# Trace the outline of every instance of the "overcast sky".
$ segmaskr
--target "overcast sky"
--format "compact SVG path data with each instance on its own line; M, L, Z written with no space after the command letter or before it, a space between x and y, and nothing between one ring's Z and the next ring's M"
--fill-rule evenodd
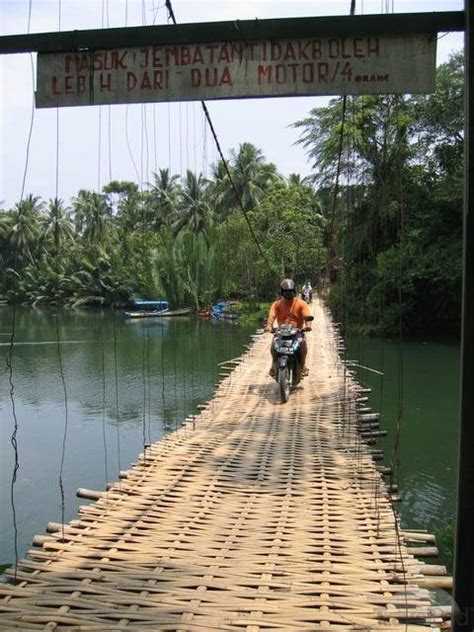
M169 168L174 173L184 175L187 168L210 176L210 165L217 161L217 154L209 131L204 123L200 103L146 104L79 107L32 110L36 55L2 55L0 61L0 200L4 201L0 208L11 208L20 198L26 168L24 195L32 193L47 201L57 195L68 202L82 188L96 190L112 179L141 181L144 187L152 178L152 172L160 168ZM225 155L244 142L251 142L262 150L267 160L275 163L281 174L299 173L304 176L311 172L303 148L294 145L298 138L298 132L288 126L307 115L311 109L328 103L326 97L231 100L208 102L208 108ZM19 33L82 29L168 23L163 0L31 0L31 18L28 26L30 0L0 0L0 30L2 35ZM237 0L174 0L172 4L178 23L349 14L350 0L316 0L296 1L253 0L249 2ZM356 13L444 11L463 9L463 0L356 0ZM438 64L446 61L450 53L463 47L462 33L450 33L438 39ZM33 124L27 165L27 144L31 123Z

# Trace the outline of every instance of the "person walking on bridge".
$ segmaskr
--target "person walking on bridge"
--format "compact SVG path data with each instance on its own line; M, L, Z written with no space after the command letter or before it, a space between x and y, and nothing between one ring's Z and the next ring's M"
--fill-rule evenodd
M287 324L300 329L300 343L302 372L302 376L307 376L310 370L306 367L307 345L303 331L303 326L307 332L311 330L311 322L306 322L306 318L311 316L310 310L307 303L303 300L296 297L296 286L293 279L286 278L281 281L280 288L282 298L274 302L270 309L265 328L265 331L271 333L273 329L274 322L277 321L279 326ZM271 346L272 361L272 365L269 372L270 376L275 377L276 373L276 357L274 353L273 346Z
M306 281L305 285L302 288L301 292L301 296L306 303L308 303L312 302L312 298L313 290L311 285L309 281Z

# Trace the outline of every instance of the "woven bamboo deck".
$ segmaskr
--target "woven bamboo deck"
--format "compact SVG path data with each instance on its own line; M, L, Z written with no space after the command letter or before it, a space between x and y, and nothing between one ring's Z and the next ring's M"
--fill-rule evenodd
M259 336L218 388L215 396L193 422L149 448L132 470L94 503L80 508L79 517L54 534L40 539L41 548L33 548L19 565L16 584L0 584L0 630L242 630L246 631L344 629L423 630L439 626L441 610L431 607L427 566L417 560L397 529L389 495L367 445L360 439L357 386L345 375L331 321L321 302L314 302L315 329L309 336L310 375L284 405L279 403L276 383L268 377L270 336ZM424 541L424 534L414 534L410 537Z

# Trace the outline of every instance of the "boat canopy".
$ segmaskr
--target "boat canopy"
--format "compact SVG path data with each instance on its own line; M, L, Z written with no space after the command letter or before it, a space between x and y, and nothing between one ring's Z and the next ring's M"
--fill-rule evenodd
M226 301L220 301L213 305L211 309L216 312L223 311L229 311L234 305L238 305L240 301L232 300L228 300Z
M169 302L166 300L133 300L132 302L134 306L140 307L147 306L168 306Z
M221 302L219 302L212 306L212 309L216 311L220 311L226 308L227 307L229 307L229 303L225 301Z

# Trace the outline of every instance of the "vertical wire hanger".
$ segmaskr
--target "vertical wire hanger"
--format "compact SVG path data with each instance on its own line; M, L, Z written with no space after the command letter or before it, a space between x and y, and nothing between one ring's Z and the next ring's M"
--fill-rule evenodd
M64 425L61 449L60 465L58 479L61 502L61 514L62 538L64 541L64 529L66 517L66 501L64 483L64 470L68 433L69 425L68 394L61 348L59 321L59 304L60 300L59 291L59 287L56 287L56 343L58 363L58 368L63 391L64 407ZM55 204L60 205L59 194L60 154L60 117L59 108L56 108L56 158L55 171L56 175L55 182ZM61 0L58 0L58 28L61 32L62 11ZM59 261L59 240L56 240L56 260ZM57 270L56 282L58 282L58 278L59 271Z
M20 463L18 443L18 433L19 425L16 407L14 375L14 350L16 334L16 293L13 289L14 299L9 343L6 358L6 366L8 377L8 392L10 401L13 424L10 441L13 451L13 466L10 484L10 504L12 512L12 521L14 537L13 545L14 551L14 578L16 582L18 569L19 555L18 529L16 503L16 492L15 487ZM29 53L32 85L32 104L29 129L27 140L25 160L20 197L20 204L23 200L28 172L32 133L34 125L35 104L34 91L35 83L33 55ZM14 273L12 277L14 288L17 282L18 251L14 255L13 268ZM32 0L29 0L27 20L27 33L30 33L31 26Z

